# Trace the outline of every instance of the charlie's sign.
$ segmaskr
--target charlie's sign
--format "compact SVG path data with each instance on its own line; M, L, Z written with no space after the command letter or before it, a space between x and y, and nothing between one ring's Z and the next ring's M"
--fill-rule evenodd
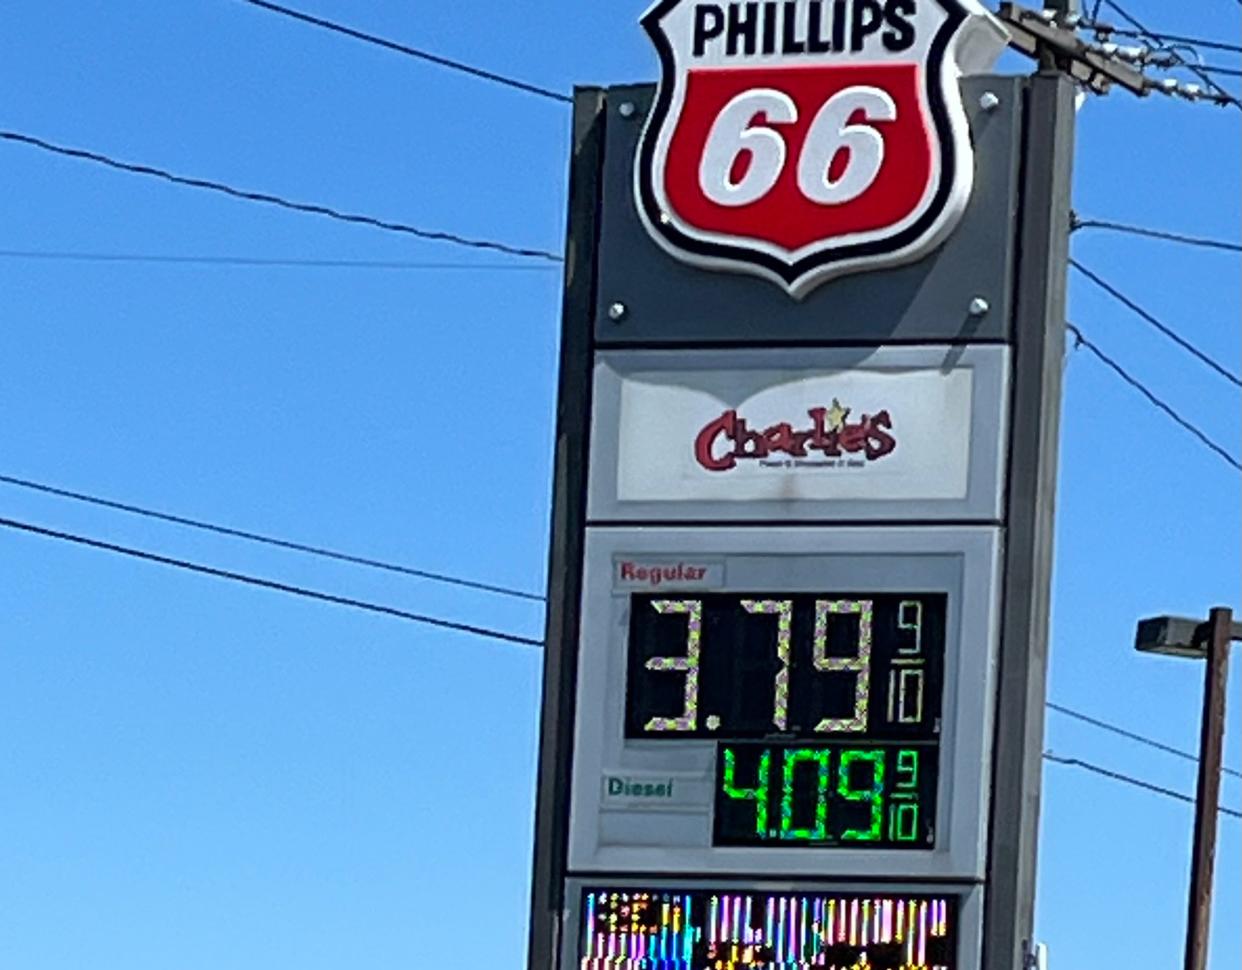
M886 367L845 370L806 368L636 372L623 378L618 394L616 497L629 502L762 501L905 501L963 499L969 476L975 377L972 367Z
M778 2L703 2L699 0L659 0L642 20L661 57L663 79L640 143L636 167L636 198L641 217L654 239L675 257L699 266L762 274L798 298L831 276L916 259L950 234L968 201L973 179L972 149L957 80L963 72L987 68L1005 46L1005 30L974 0L782 0Z

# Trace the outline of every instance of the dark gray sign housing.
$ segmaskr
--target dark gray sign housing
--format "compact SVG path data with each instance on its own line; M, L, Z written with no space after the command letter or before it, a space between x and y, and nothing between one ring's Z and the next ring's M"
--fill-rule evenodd
M674 259L645 230L634 201L634 158L652 95L650 86L576 91L557 423L549 593L528 969L569 970L586 958L581 928L608 891L642 894L653 887L687 908L709 891L792 892L815 913L897 887L922 922L919 946L954 947L950 966L964 970L1022 970L1031 947L1065 299L1074 95L1069 81L1053 76L975 76L961 82L976 164L973 193L956 229L932 255L906 265L832 279L796 300L766 279L696 268ZM790 690L805 681L797 662L822 672L857 669L874 616L876 644L889 623L891 663L918 666L921 604L945 603L945 710L935 726L941 769L936 827L916 848L833 846L826 828L813 848L758 848L722 838L708 799L720 783L717 747L702 735L728 718L723 710L696 711L698 680L685 690L686 719L655 719L658 730L686 730L686 739L639 738L627 712L626 670L698 671L696 659L626 660L639 608L659 607L666 632L689 618L693 651L696 610L749 610L772 624L808 597L794 622ZM813 621L819 638L831 614L850 614L859 657L826 657L824 643L798 646ZM824 745L822 763L848 800L860 800L836 748ZM879 805L876 825L900 818L899 803ZM888 715L898 738L903 704L889 694ZM958 684L984 693L959 707ZM787 818L769 836L795 831ZM815 758L813 743L795 757Z

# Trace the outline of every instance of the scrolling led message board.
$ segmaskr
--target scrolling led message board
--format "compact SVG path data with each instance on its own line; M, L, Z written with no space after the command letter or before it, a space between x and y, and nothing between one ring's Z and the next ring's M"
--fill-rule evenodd
M858 970L957 970L957 898L908 894L784 893L639 889L619 891L589 889L584 893L580 969L591 970L622 967L638 970L781 968L785 970Z
M758 744L721 743L718 750L714 808L716 844L763 845L774 841L798 845L906 848L934 844L946 598L943 594L775 594L769 592L678 597L633 595L630 612L626 726L627 738L771 739Z

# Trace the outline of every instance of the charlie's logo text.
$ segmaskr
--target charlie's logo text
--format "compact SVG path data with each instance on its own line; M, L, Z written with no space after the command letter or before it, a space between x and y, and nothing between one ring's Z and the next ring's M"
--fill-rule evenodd
M696 462L707 471L722 472L735 468L739 461L771 459L774 455L787 454L791 460L807 458L814 451L828 458L838 458L845 454L862 454L868 462L880 459L896 450L897 441L891 433L894 424L888 411L883 409L874 415L863 414L857 422L848 421L851 411L834 399L831 408L818 407L807 410L812 426L803 430L795 430L789 422L778 423L761 430L751 430L735 410L728 410L704 427L696 438L694 446Z

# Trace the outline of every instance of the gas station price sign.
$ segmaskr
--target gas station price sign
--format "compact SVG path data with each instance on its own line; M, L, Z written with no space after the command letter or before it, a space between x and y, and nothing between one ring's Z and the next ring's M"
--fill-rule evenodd
M630 739L796 740L803 741L847 740L855 751L869 751L868 744L881 741L938 746L946 639L947 594L939 593L758 593L632 594L630 602L625 736ZM820 753L835 749L837 761L846 749L816 748Z
M797 845L835 848L925 849L935 842L937 750L932 746L771 743L722 743L718 750L714 810L713 844L742 846Z

